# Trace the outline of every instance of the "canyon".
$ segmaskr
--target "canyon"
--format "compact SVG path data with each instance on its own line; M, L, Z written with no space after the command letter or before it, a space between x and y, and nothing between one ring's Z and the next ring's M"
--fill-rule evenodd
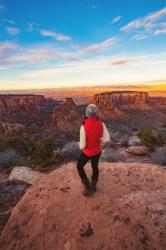
M27 183L7 179L12 167L0 172L0 217L1 221L0 226L1 235L0 240L0 249L6 249L34 248L40 247L40 249L54 248L67 250L74 249L87 249L86 238L89 242L91 249L108 249L110 241L110 231L111 229L111 249L116 249L119 245L123 250L127 245L127 249L150 249L158 246L165 247L165 224L160 222L165 215L165 169L153 164L149 155L134 155L128 152L122 143L124 136L136 136L138 132L145 128L161 128L166 122L166 98L162 98L149 96L147 92L133 91L108 91L95 94L87 98L81 96L77 98L65 97L63 101L45 97L41 95L1 95L0 116L0 134L3 139L14 135L29 136L35 141L39 138L54 137L56 157L61 157L62 150L69 142L71 150L75 150L73 142L78 142L80 125L85 116L85 109L88 103L95 103L99 109L99 115L105 122L110 132L113 146L103 150L101 161L101 177L98 191L87 203L81 193L81 185L75 171L75 161L63 166L61 165L70 159L61 159L60 165L50 165L46 170L47 174L30 187ZM105 163L108 159L107 154L118 163ZM45 171L39 166L32 164L29 168ZM101 231L101 222L107 230ZM22 166L26 166L28 157L27 156ZM85 219L84 210L88 211ZM130 240L126 239L126 235L129 235ZM79 216L75 216L77 212L79 210ZM35 233L31 234L32 228ZM29 135L27 131L32 131ZM64 230L64 235L60 234ZM39 233L43 237L38 237Z
M80 97L81 102L78 98L76 103L72 97L65 97L63 101L45 97L42 95L34 95L30 94L24 95L23 94L17 95L0 95L0 134L8 135L22 133L28 128L37 127L41 129L47 128L49 130L55 129L61 133L68 132L78 131L81 124L85 116L85 109L87 104L94 103L99 107L99 116L101 119L111 121L118 120L134 122L134 118L133 117L138 115L138 117L135 121L136 124L141 117L142 122L147 120L146 117L150 120L156 120L161 123L166 121L166 98L153 97L149 96L147 92L135 91L108 91L99 93L87 98ZM78 104L79 102L84 104Z
M15 95L9 94L11 95L2 95L1 93L0 98L0 133L3 133L3 131L7 134L12 132L18 131L23 129L23 126L29 127L30 126L40 126L46 124L51 120L52 112L55 106L59 104L59 101L54 100L49 98L47 100L44 96L40 95L31 95L33 94L27 95L21 94Z

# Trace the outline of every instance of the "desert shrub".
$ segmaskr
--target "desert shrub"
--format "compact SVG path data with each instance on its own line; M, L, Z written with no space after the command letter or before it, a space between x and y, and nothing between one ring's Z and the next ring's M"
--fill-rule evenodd
M160 147L156 149L155 152L152 153L151 156L152 161L157 164L166 166L166 147Z
M138 136L140 139L142 144L149 148L151 151L154 151L158 144L157 138L152 134L152 132L146 129L146 130L141 131L138 135Z
M118 162L122 160L122 155L116 152L112 152L110 148L107 148L103 150L100 158L100 161L105 162Z
M111 155L110 150L112 149L108 148L105 148L102 152L100 159L100 161L105 162L111 162Z
M166 128L160 128L157 135L158 143L160 145L162 145L166 143Z
M73 159L73 160L77 160L80 154L81 150L80 150L78 142L69 142L71 143L67 143L62 149L62 152L66 158Z
M123 159L122 155L117 152L111 152L111 162L119 162L123 160Z
M111 135L111 139L115 141L116 140L120 139L121 135L119 132L112 132Z
M18 154L25 156L27 156L31 154L32 152L33 145L30 139L26 137L11 137L13 138L9 138L6 142L6 148L10 148L15 150Z
M11 149L5 151L4 152L0 152L0 168L2 168L9 167L14 165L22 163L21 162L21 158L17 153L15 150Z
M35 163L43 164L45 165L50 164L51 161L52 163L53 155L54 143L54 139L52 138L45 138L43 139L37 140L35 144L34 143L34 148L32 156L32 161ZM47 164L44 164L45 163Z
M54 158L54 162L56 163L60 163L64 162L65 158L65 156L63 152L59 150L54 150L54 155L53 153Z
M123 137L121 141L121 145L124 147L128 147L129 145L129 137L127 135Z

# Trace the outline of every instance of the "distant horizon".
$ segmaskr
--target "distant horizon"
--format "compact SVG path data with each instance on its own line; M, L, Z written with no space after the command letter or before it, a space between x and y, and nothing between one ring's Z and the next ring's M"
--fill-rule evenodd
M165 86L166 89L166 79L162 79L162 80L151 81L143 82L129 82L131 83L123 82L115 84L112 83L108 84L102 83L104 84L96 84L82 85L84 84L65 86L66 85L62 86L48 87L43 87L43 88L39 86L38 88L29 88L7 89L0 89L0 93L2 91L26 91L46 90L59 89L63 89L80 88L101 88L105 87L118 88L131 88L150 87L155 86L156 88L161 86ZM156 85L157 82L160 85Z
M132 0L125 1L121 0L114 1L106 0L74 0L68 1L62 0L59 2L53 0L43 1L27 1L18 0L16 4L9 0L0 0L0 90L8 91L35 89L56 89L62 87L82 87L106 85L125 85L125 83L138 84L142 82L151 82L156 81L157 84L158 79L166 79L166 3L162 0L152 0L149 5L149 0L142 0L133 2Z
M154 82L149 82L137 84L127 84L127 82L124 86L122 83L115 86L116 85L101 85L81 86L73 86L50 88L26 89L0 90L0 94L19 95L33 95L37 94L39 95L43 95L47 97L73 96L71 97L78 96L89 96L94 94L95 93L111 91L110 92L122 91L120 92L129 91L146 92L150 95L157 96L161 96L166 97L166 82L165 80L156 81L161 83L158 85Z

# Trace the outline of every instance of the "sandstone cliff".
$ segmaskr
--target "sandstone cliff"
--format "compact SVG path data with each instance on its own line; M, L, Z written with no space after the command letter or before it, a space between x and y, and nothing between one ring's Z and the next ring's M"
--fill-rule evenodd
M8 250L13 249L18 250L22 249L47 250L113 250L132 250L136 249L143 250L147 249L152 250L166 250L166 201L165 197L166 193L166 170L155 165L145 164L101 163L100 178L98 188L98 192L91 197L87 198L81 195L82 186L77 175L75 163L70 163L41 178L29 189L22 199L16 206L1 235L0 242L0 246L2 250ZM86 168L89 175L92 173L88 164Z
M24 125L16 123L10 123L4 122L0 122L0 135L7 136L15 135L23 133L26 130Z
M62 104L57 107L55 107L52 118L52 125L56 128L61 131L68 131L70 132L78 130L80 126L83 119L82 115L80 115L76 105L71 97L67 97Z
M52 115L53 108L56 106L56 101L50 101L49 99L47 100L44 96L40 95L31 95L29 94L25 95L22 94L18 95L0 95L0 121L4 122L5 123L11 123L11 126L15 126L15 123L19 123L30 126L30 125L34 124L35 125L39 125L47 123Z
M106 92L97 94L93 97L93 101L98 107L100 111L100 115L105 118L106 117L108 118L113 117L111 118L118 117L122 117L126 115L123 112L123 110L134 109L141 109L145 110L149 109L148 102L148 93L144 92L126 91L121 91L117 92Z
M28 111L39 110L46 101L44 97L45 96L39 95L0 95L0 114L4 112L8 112L13 111L11 112Z

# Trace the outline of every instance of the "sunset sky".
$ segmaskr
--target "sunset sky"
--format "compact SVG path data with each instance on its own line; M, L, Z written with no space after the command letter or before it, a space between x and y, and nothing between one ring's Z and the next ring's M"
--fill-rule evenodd
M0 0L0 90L11 89L51 88L65 86L71 86L108 85L141 83L145 82L166 80L166 0L141 0L137 1L129 0L39 0Z

